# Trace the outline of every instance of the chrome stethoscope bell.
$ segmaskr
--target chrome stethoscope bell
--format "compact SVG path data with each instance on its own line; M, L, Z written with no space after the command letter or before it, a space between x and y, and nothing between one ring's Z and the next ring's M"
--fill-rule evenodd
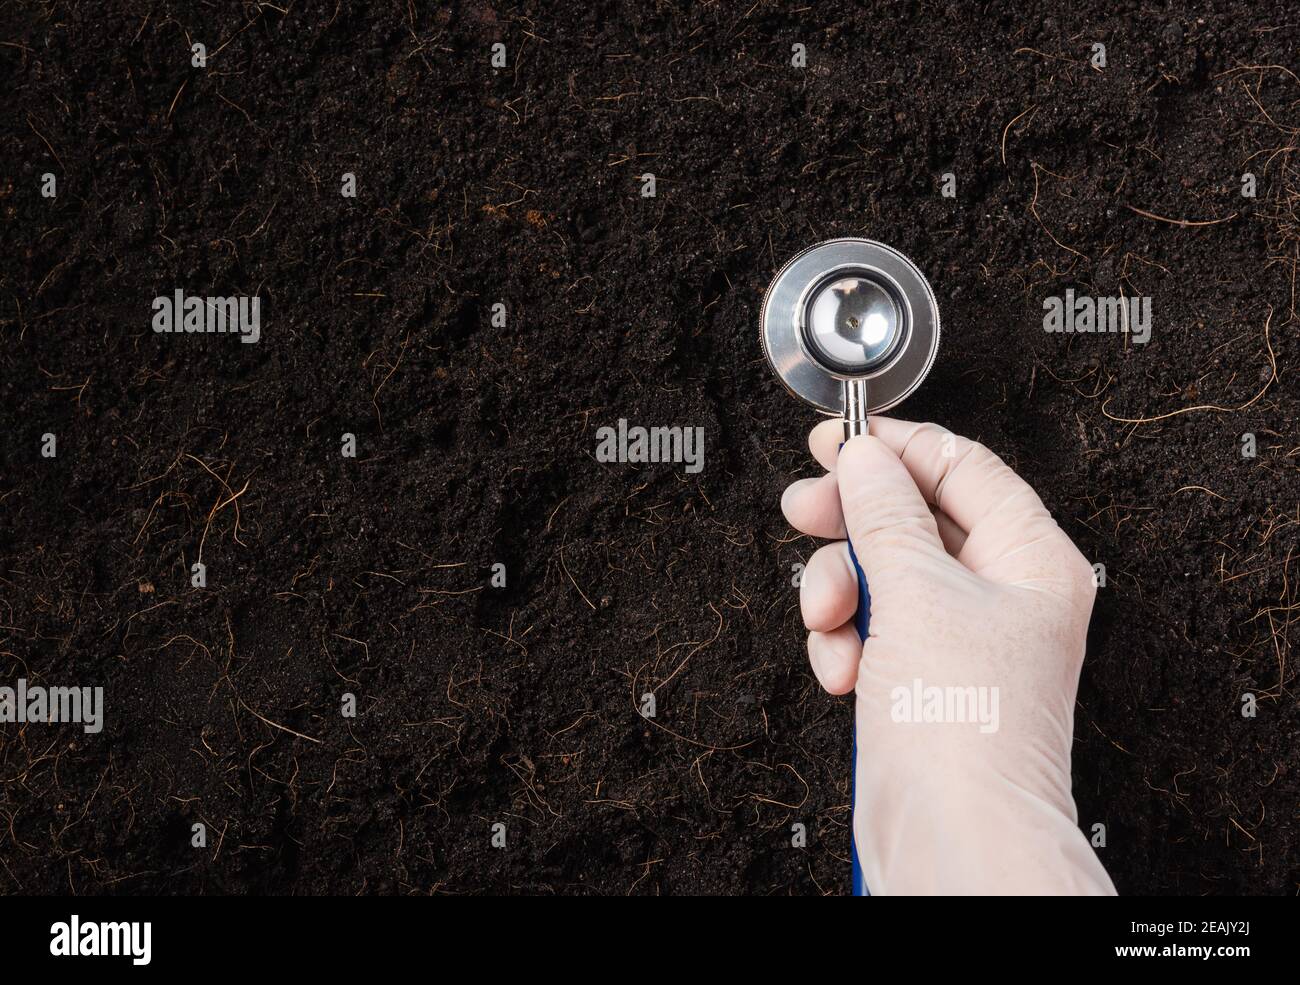
M846 438L866 431L867 416L891 408L909 396L925 379L937 354L940 332L939 310L932 289L917 267L896 249L868 239L846 238L822 242L800 252L780 269L765 296L761 316L761 339L766 356L786 389L824 413L844 417Z

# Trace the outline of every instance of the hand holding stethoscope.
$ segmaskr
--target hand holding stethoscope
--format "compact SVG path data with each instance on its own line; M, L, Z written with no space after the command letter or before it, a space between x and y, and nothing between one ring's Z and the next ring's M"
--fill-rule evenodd
M763 305L763 342L770 360L788 389L841 420L814 427L809 448L830 474L797 482L786 491L781 508L797 531L834 541L812 554L804 573L801 604L815 674L831 694L855 690L853 891L895 893L1114 893L1114 888L1080 828L1069 782L1073 711L1093 596L1092 569L1028 485L987 448L938 427L877 417L867 426L867 415L901 401L919 385L933 361L940 331L933 295L917 269L894 250L863 240L837 240L801 253L781 270ZM978 703L933 720L921 706L941 692Z
M922 383L936 357L940 333L938 305L928 282L912 262L888 246L866 239L839 239L821 243L796 255L778 272L764 299L761 318L763 349L781 381L794 394L826 414L839 414L844 421L844 440L868 432L868 416L900 403ZM856 621L859 638L867 639L870 614L870 592L855 555L859 597ZM868 895L854 842L852 849L853 895Z

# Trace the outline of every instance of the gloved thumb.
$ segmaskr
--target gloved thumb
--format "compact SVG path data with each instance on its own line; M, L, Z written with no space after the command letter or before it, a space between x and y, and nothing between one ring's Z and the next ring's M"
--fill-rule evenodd
M899 582L898 575L921 564L947 558L934 516L903 462L883 441L872 435L853 437L839 452L836 471L846 529L873 596L879 600L882 589Z

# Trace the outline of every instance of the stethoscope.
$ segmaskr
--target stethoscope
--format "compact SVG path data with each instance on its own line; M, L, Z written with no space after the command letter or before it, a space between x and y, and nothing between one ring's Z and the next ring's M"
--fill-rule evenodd
M894 407L918 388L929 372L937 352L940 334L939 310L932 289L917 267L899 251L873 240L846 238L822 242L799 253L780 269L768 290L761 310L761 339L766 356L786 389L824 413L843 418L845 440L868 433L868 416ZM850 543L850 552L858 579L858 604L854 623L860 638L867 639L870 614L870 596L864 575ZM868 895L854 838L852 842L852 892L858 896Z

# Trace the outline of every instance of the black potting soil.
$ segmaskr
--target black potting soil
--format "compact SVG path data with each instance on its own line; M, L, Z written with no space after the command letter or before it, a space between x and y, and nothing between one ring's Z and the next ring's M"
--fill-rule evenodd
M1295 657L1300 611L1296 268L1300 240L1298 13L1236 4L817 4L196 4L109 1L5 5L0 13L0 328L0 685L103 687L102 731L42 723L0 724L0 889L8 893L845 893L851 703L824 695L808 670L793 573L818 545L790 531L777 506L785 484L816 471L804 443L816 415L784 393L760 354L756 313L769 278L791 254L825 237L869 235L910 255L934 284L945 326L933 374L897 416L938 422L990 445L1029 480L1088 557L1105 565L1075 719L1074 780L1081 822L1122 893L1293 894L1300 885ZM703 469L598 462L597 429L628 424L704 428ZM1151 335L1044 332L1044 299L1065 293L1151 299ZM154 298L259 297L259 336L154 332Z

